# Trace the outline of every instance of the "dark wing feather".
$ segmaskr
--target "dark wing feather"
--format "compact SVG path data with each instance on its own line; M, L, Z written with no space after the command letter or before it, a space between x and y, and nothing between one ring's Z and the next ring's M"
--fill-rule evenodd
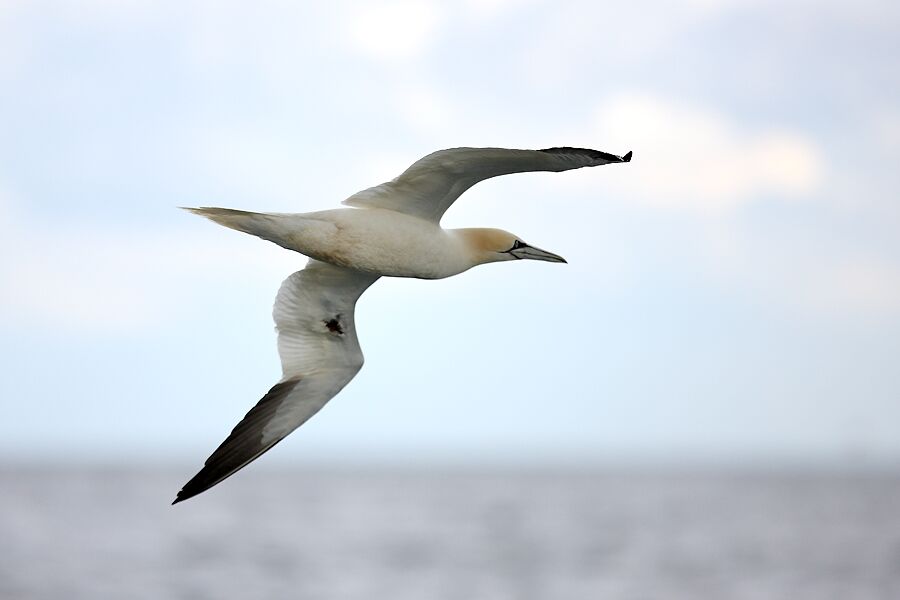
M275 416L278 410L294 389L300 379L293 379L278 383L255 405L237 425L228 437L209 457L200 471L182 487L172 505L183 501L203 492L219 483L251 462L273 447L286 436L265 440L262 431Z

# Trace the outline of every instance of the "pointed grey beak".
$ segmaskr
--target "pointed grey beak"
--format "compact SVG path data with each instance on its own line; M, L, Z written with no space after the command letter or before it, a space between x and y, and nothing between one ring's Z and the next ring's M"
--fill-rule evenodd
M528 245L523 246L510 252L518 259L527 259L561 263L568 263L562 256Z

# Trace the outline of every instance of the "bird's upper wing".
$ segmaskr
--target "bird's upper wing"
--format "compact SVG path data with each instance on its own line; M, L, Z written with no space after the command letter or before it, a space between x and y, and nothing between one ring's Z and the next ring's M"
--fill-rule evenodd
M276 297L273 313L278 333L278 346L284 376L237 425L228 437L207 460L203 468L179 492L173 504L199 494L220 482L257 458L310 418L348 383L362 367L363 357L357 338L354 321L355 304L362 293L377 280L378 276L311 260L306 268L293 274L284 281Z
M524 150L493 148L458 148L437 151L418 160L394 180L362 191L345 200L344 204L357 207L390 209L439 223L444 213L461 194L480 181L501 175L533 171L561 171L618 162L631 161L631 151L622 157L597 150L561 147L538 150Z

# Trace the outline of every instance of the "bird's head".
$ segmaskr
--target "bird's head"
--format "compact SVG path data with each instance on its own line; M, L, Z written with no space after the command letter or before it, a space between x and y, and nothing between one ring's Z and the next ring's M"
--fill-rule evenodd
M567 262L563 257L527 244L516 235L499 229L492 229L478 228L457 230L472 254L476 264L514 260L523 260L527 259L563 263Z

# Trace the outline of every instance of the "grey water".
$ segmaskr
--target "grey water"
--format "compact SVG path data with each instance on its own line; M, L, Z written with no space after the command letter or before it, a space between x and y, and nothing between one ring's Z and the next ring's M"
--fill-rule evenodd
M207 493L173 507L169 503L192 469L136 469L0 467L0 599L225 599L268 598L317 599L626 599L847 600L900 598L900 474L830 474L817 472L611 471L513 471L269 470L243 472Z

